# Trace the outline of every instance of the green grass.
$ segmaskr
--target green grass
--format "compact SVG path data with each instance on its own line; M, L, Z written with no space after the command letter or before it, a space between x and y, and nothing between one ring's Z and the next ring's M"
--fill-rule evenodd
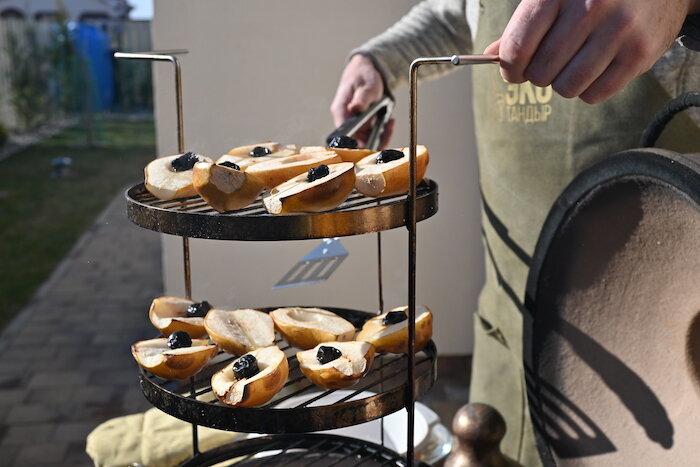
M71 128L52 138L16 153L0 162L0 261L0 328L4 327L28 302L38 287L42 284L80 236L111 201L127 186L143 179L143 168L155 155L153 121L105 121L98 124L99 147L86 148L84 132L78 127ZM61 178L51 177L51 161L57 157L72 157L71 175Z

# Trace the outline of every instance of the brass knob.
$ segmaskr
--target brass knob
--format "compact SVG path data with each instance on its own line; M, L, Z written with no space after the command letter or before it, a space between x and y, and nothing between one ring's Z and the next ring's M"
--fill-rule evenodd
M506 422L496 409L486 404L478 403L472 403L463 406L457 412L453 420L452 428L453 432L453 448L443 467L522 467L521 465L501 453L499 445L506 432Z

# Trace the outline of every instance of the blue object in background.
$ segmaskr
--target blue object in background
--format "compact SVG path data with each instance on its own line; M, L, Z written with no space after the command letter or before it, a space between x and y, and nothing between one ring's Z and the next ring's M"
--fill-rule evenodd
M114 99L114 84L112 54L110 40L108 36L95 26L74 22L71 26L71 36L76 50L84 61L89 77L89 82L85 85L90 87L84 91L92 93L92 108L97 111L108 110L112 107Z

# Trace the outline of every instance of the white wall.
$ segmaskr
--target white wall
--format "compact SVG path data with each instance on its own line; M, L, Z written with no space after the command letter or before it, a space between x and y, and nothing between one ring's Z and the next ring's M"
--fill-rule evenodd
M320 144L333 128L328 109L349 50L390 25L416 2L400 0L383 1L299 0L293 2L226 0L155 0L154 45L156 49L187 48L190 53L182 58L186 148L216 158L233 146L270 140L308 145ZM419 225L418 233L417 303L425 303L435 312L435 339L442 354L470 354L472 347L472 316L483 279L483 265L479 223L478 183L470 104L469 70L461 69L446 78L422 85L419 91L419 143L429 146L432 161L427 174L440 185L440 208L437 215ZM341 239L351 254L329 281L319 284L271 291L271 287L300 258L318 244L319 240L288 242L228 242L191 240L193 298L208 300L218 307L276 306L286 304L318 304L372 311L377 310L375 234ZM391 307L406 304L407 233L404 228L383 233L385 305ZM177 147L172 69L168 64L155 65L158 150L161 155L175 153ZM164 236L165 281L167 294L183 294L182 243L178 237ZM397 93L395 146L408 146L408 94L405 89Z

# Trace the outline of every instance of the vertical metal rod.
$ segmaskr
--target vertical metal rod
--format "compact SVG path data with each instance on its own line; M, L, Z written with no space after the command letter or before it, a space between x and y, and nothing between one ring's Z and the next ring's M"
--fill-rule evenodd
M175 51L163 52L127 53L117 51L114 55L115 58L144 60L155 61L169 61L174 65L177 126L177 135L178 153L185 153L184 130L184 122L182 82L181 66L175 54L187 53L187 50L173 50ZM185 290L186 298L191 299L191 275L190 260L189 237L183 237L183 258ZM195 456L199 454L198 435L198 427L196 423L192 422L192 428L193 450ZM193 378L190 379L191 389L191 397L196 399L196 392Z
M184 275L185 295L187 299L192 299L191 280L190 253L189 244L189 237L182 237L183 241L183 261Z
M200 454L198 440L198 425L192 421L192 433L193 451L193 455L196 456ZM190 377L190 396L192 399L196 399L196 393L195 382L194 377Z
M378 314L383 313L384 305L382 273L382 255L381 232L377 232L377 254L378 276ZM385 446L384 425L384 417L380 417L380 440L381 446ZM384 393L383 369L383 365L380 374L382 378L382 382L380 385L380 390Z
M415 385L415 340L416 288L416 255L417 239L416 200L417 196L416 179L417 129L417 91L418 81L417 77L419 66L426 65L451 63L456 66L460 65L490 63L498 63L498 57L494 55L454 55L450 57L419 58L412 62L409 71L410 103L410 139L409 156L410 160L408 208L406 225L409 233L408 250L408 336L409 340L407 370L407 393L406 408L408 413L407 422L407 459L409 467L414 465Z
M384 307L383 285L382 260L382 253L381 232L377 232L377 255L378 277L378 314L383 313ZM381 203L377 203L378 205Z
M177 117L177 125L178 153L182 154L185 152L184 131L184 121L181 67L179 62L176 57L172 57L172 62L174 66L175 74L176 107ZM188 237L182 236L183 254L184 282L185 292L186 299L192 299L191 269L189 241Z

